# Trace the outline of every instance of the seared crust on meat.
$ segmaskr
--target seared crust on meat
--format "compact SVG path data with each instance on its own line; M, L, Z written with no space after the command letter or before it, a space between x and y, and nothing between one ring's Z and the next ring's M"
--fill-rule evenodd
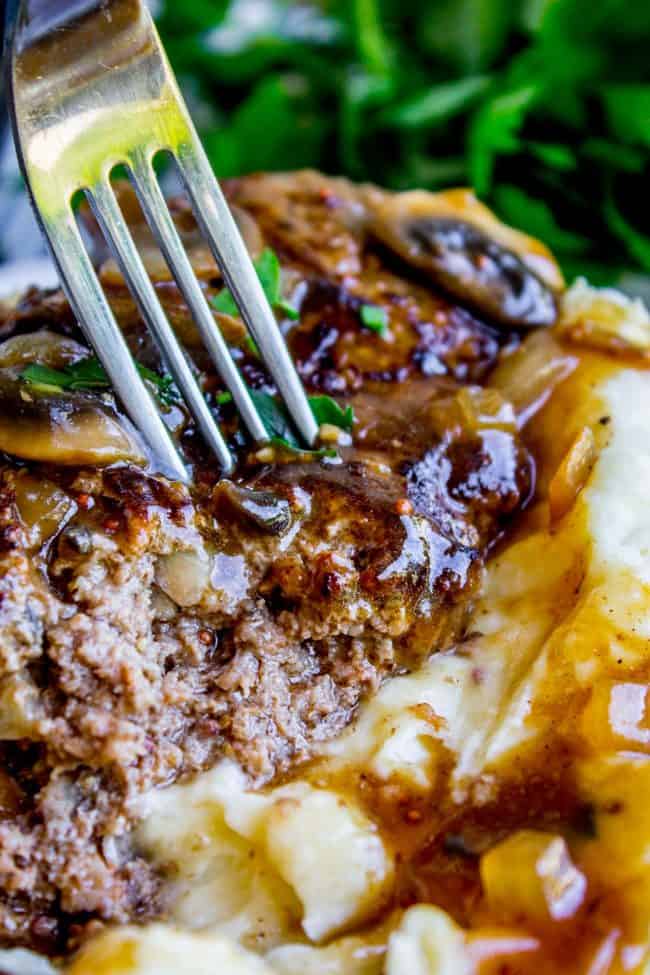
M403 266L369 230L368 189L309 173L237 180L226 187L253 250L272 245L281 259L288 295L300 308L300 319L287 334L306 385L352 403L357 419L352 443L333 457L277 455L275 464L249 454L231 407L219 407L219 415L242 459L233 482L219 481L180 406L167 416L196 462L197 478L191 492L125 463L99 469L4 462L0 485L0 777L0 939L49 951L65 950L88 922L147 918L159 911L157 877L131 844L135 800L143 791L212 765L224 754L233 755L259 785L309 757L312 746L343 729L364 693L460 637L488 548L530 493L532 472L508 403L472 383L487 373L513 330L482 318ZM78 329L62 295L31 291L1 325L4 337L41 328L78 336ZM139 229L159 294L174 324L191 349L209 396L220 388L204 359L180 295ZM158 362L114 264L103 262L101 276L132 347L151 366ZM181 202L175 213L207 293L218 293L222 281ZM273 392L236 319L218 316L249 384ZM359 310L369 304L385 309L389 324L386 337L365 328Z

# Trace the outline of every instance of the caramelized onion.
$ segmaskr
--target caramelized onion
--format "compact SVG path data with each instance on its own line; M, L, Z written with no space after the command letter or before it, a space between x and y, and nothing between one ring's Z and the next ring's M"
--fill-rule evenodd
M503 919L523 918L534 924L563 921L573 916L582 904L586 891L586 879L572 861L566 842L562 837L528 829L523 829L514 833L483 855L480 865L481 878L489 908L497 916Z
M210 581L210 562L207 554L203 548L197 548L192 550L178 551L161 557L158 561L156 569L156 582L163 593L180 606L185 607L197 604Z
M566 351L549 332L538 332L529 336L513 354L502 360L490 377L490 386L499 390L515 409L519 428L523 427L547 402L556 386L569 376L577 366L578 359Z
M562 460L550 482L548 495L551 523L555 524L571 509L578 495L586 483L597 457L596 445L592 430L585 426L576 436Z

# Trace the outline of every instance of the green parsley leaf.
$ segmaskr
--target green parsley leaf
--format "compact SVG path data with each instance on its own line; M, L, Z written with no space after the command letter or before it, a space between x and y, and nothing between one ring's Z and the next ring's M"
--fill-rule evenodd
M547 143L531 141L525 143L530 152L548 166L560 170L570 171L576 168L577 162L576 156L573 150L567 146L561 144Z
M254 264L260 283L265 294L270 303L275 306L280 299L280 284L281 278L280 265L277 256L273 250L269 248L265 248L256 260Z
M282 298L276 302L276 308L284 314L288 318L294 321L299 319L300 315L298 310L286 300Z
M213 307L217 312L235 317L239 316L239 311L231 293L226 287L210 300Z
M63 391L69 379L65 373L34 363L27 366L21 373L20 378L35 386L46 387L51 391Z
M610 128L616 138L634 145L650 146L650 84L605 84L602 89L601 93Z
M353 0L352 5L356 29L354 33L360 57L365 67L370 74L384 75L390 71L392 54L388 40L383 28L379 7L377 0Z
M254 356L259 359L261 358L259 349L254 339L249 335L247 335L245 341L246 346L249 352Z
M280 310L293 319L297 319L300 315L296 309L283 299L281 292L281 270L279 261L274 251L269 248L265 248L253 264L267 299L272 307Z
M319 425L326 423L331 424L349 432L352 428L355 417L351 406L347 406L345 410L333 399L326 395L308 397L309 404L316 420Z
M232 394L228 391L222 391L214 398L215 404L221 406L230 403L233 399Z
M315 450L311 450L297 447L287 440L280 437L271 437L269 442L273 445L288 450L293 453L306 454L313 458L328 457L333 457L337 456L337 451L333 448L322 448Z
M413 129L441 124L471 107L487 89L491 83L491 75L476 75L427 87L403 102L382 113L382 119L384 123L408 129Z
M269 394L255 390L250 390L250 395L269 436L272 440L276 438L294 450L300 450L301 446L288 414L282 404Z
M96 357L89 357L76 363L65 366L63 370L55 370L37 363L29 364L20 374L20 378L32 385L49 388L58 392L110 388L110 381L102 365ZM154 385L157 396L163 405L170 405L179 399L171 376L159 374L136 362L136 367L141 377Z
M159 374L136 362L136 367L142 378L153 384L156 394L163 405L172 405L178 402L180 397L174 383L173 377L168 374Z
M365 327L383 336L388 328L388 316L386 310L382 307L366 304L361 307L360 312L360 317L362 322Z
M526 116L540 95L540 85L533 83L529 83L500 94L482 104L473 118L469 132L469 153L470 171L474 186L480 194L485 194L492 188L494 165L498 155L515 153L520 147L519 133L523 125Z
M302 446L284 405L269 394L261 391L251 390L249 392L272 444L292 451L317 457L326 456L336 456L336 451L332 448L324 448L317 450L310 450ZM349 431L354 421L354 413L349 405L344 411L335 400L327 395L309 397L309 403L318 424L329 423Z
M515 185L503 184L495 188L495 201L498 212L507 221L512 223L521 229L545 241L550 247L561 249L568 254L578 254L586 252L589 246L589 240L585 237L565 229L558 224L552 210L543 200L532 197Z
M253 263L265 295L272 308L279 310L289 318L295 320L299 318L299 311L282 297L281 290L281 270L279 261L274 251L266 247ZM229 289L225 288L210 300L215 311L235 317L239 315L239 310Z
M629 253L645 271L650 271L650 236L646 235L629 223L615 203L610 192L606 197L604 203L604 212L609 225L612 231L625 245Z
M111 384L103 367L97 358L91 357L65 368L69 376L68 388L72 390L78 390L98 388L106 388Z

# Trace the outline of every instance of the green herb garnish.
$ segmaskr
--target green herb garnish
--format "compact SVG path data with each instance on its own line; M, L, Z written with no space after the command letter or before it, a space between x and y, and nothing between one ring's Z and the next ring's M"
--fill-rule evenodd
M285 300L281 293L281 270L278 258L272 249L266 248L253 263L266 298L273 309L279 310L287 317L296 321L299 317L299 311ZM239 310L229 289L225 288L210 300L213 307L217 312L235 317L239 316ZM257 354L257 347L254 346Z
M251 397L272 443L294 452L307 453L313 456L336 456L336 451L331 448L316 450L308 450L302 446L289 416L282 403L269 394L260 391L250 390ZM325 394L308 398L311 409L318 424L330 423L347 431L351 430L355 415L349 405L344 411L335 400Z
M552 244L568 275L598 272L599 283L616 282L622 267L643 270L647 260L643 238L650 238L650 219L637 204L645 192L650 158L650 78L646 59L650 43L650 5L642 0L442 0L396 4L390 0L304 0L299 4L276 0L259 0L253 18L246 0L202 0L185 4L167 1L157 4L159 29L177 76L191 79L206 150L219 178L257 171L285 171L311 167L399 190L419 187L435 191L451 185L471 185L499 214L534 234L538 226L554 229ZM610 177L615 208L602 206ZM500 185L519 191L498 194Z
M337 456L337 452L335 448L322 448L314 450L295 446L283 438L279 437L271 437L269 441L272 445L291 451L293 453L308 455L313 458L329 457L333 457Z
M258 347L254 339L248 334L245 341L246 347L252 356L253 355L256 359L261 359L260 352Z
M281 293L281 270L279 261L274 251L267 247L260 255L254 263L261 285L268 300L272 307L276 308L292 320L297 320L299 316L299 311L284 299Z
M347 406L345 410L333 399L326 395L308 397L311 409L318 424L330 424L338 427L348 432L352 430L354 419L354 413L351 406Z
M250 390L250 395L265 428L272 441L276 440L293 450L301 450L301 445L288 414L282 404L269 394L255 390Z
M211 305L217 312L235 317L239 316L239 311L232 295L228 289L225 288L210 299Z
M20 373L20 378L45 391L52 392L63 392L68 377L63 373L41 365L35 364L30 364Z
M45 391L59 392L66 391L100 389L110 388L111 384L107 374L97 357L90 357L76 363L67 365L61 370L55 370L37 363L30 364L20 374L20 378L32 385L39 387ZM141 377L153 385L157 396L162 404L171 405L178 401L178 395L171 376L159 374L136 362L136 367Z
M388 316L385 309L378 306L366 304L361 307L360 312L360 317L362 322L365 327L383 336L386 332L388 327Z
M214 397L215 404L220 406L225 405L232 402L233 398L232 394L228 391L223 391L219 393Z

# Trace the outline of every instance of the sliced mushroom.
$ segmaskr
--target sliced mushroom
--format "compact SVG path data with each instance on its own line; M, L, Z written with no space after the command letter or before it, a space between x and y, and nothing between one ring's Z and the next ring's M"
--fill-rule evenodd
M89 355L88 349L77 342L47 329L43 329L32 333L17 335L0 343L0 369L10 369L20 371L30 364L36 362L54 369L60 369L66 365L77 362Z
M105 397L80 391L57 392L52 388L25 383L20 376L27 365L35 362L53 369L59 369L88 357L88 348L62 335L44 329L31 333L13 337L0 344L0 450L24 459L68 465L85 465L102 466L118 461L144 462L145 456L136 432L129 423Z
M218 507L225 506L230 512L240 516L246 523L272 535L283 535L290 528L292 521L291 507L288 501L269 491L255 490L237 485L229 481L222 481L216 488L215 500Z
M80 392L52 393L24 383L7 372L0 373L0 450L24 459L66 465L87 465L101 466L120 461L144 462L145 456L138 443L136 433L114 407L95 395Z
M557 302L555 293L563 284L560 272L550 254L542 244L502 224L469 191L452 191L435 195L421 191L398 194L388 194L372 189L367 191L369 231L408 263L424 272L435 282L459 300L476 309L497 323L513 329L553 325L557 317Z

